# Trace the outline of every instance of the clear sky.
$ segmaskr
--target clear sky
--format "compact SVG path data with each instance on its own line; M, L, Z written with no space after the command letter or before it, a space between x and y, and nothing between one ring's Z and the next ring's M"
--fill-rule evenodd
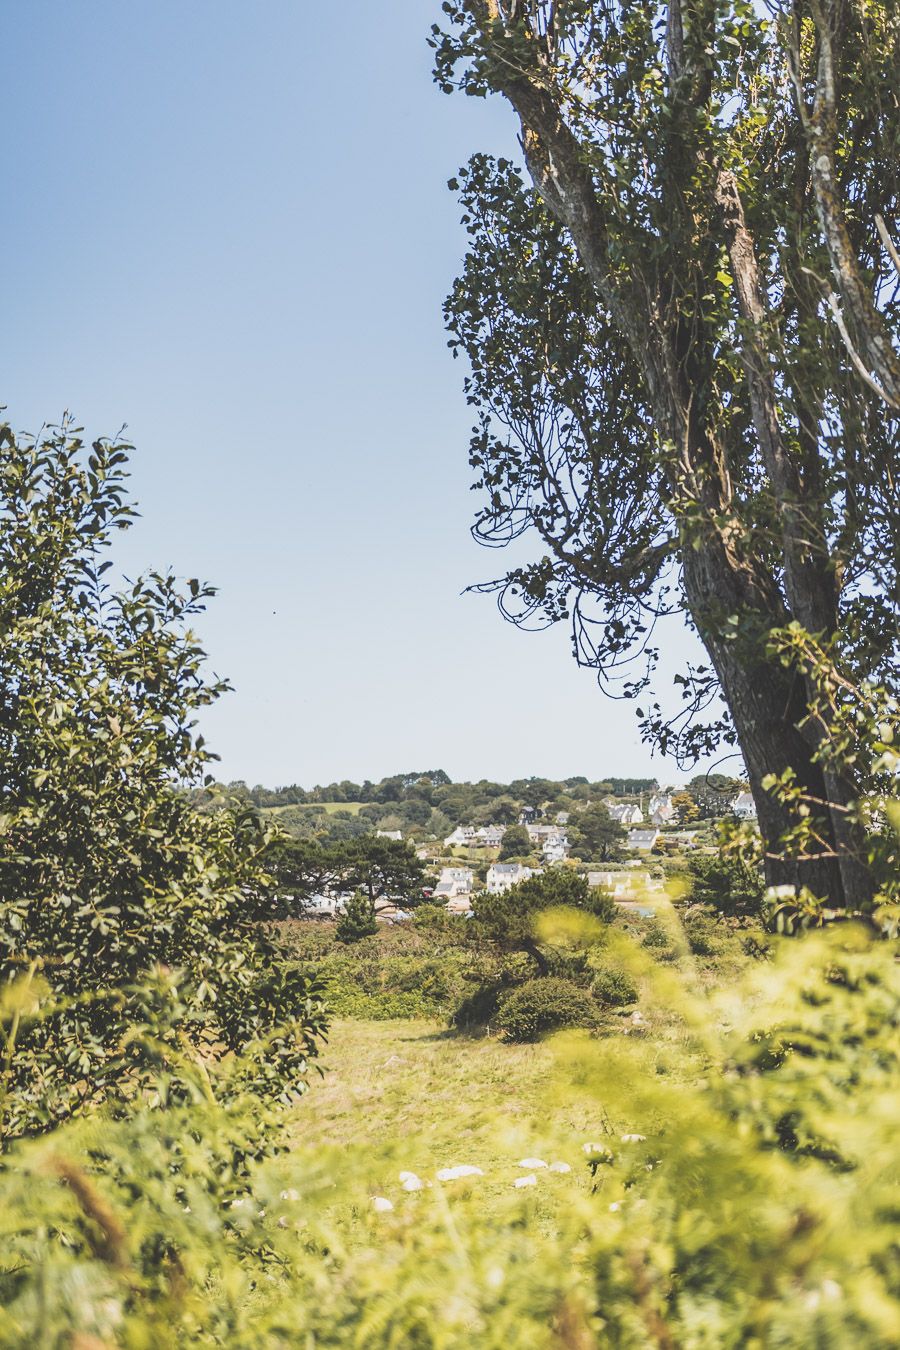
M70 409L91 435L114 433L125 422L138 448L132 483L143 517L118 554L127 570L163 565L213 581L221 592L199 629L216 671L231 678L236 690L209 713L203 728L221 755L223 777L275 784L370 778L414 768L443 767L455 778L658 773L678 777L640 746L634 714L598 693L592 674L575 667L564 629L533 637L503 624L490 598L460 595L466 584L492 576L503 556L480 550L467 535L472 514L462 367L448 353L439 310L464 250L458 211L445 182L474 149L515 153L515 127L504 105L439 95L430 79L429 25L440 17L438 0L350 0L330 6L295 0L161 0L139 5L114 0L33 0L3 8L5 156L3 400L16 427L30 430Z

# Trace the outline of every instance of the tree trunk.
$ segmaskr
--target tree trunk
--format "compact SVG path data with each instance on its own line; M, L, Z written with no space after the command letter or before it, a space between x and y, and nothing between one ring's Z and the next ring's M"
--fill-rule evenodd
M751 600L747 577L730 565L719 542L712 539L700 549L687 548L684 560L684 585L689 607L720 681L737 732L766 849L765 869L768 885L802 885L834 906L863 907L872 895L871 875L856 853L843 853L839 846L848 840L834 837L844 819L842 811L822 809L827 824L823 851L806 858L779 858L777 840L797 820L761 786L765 776L792 769L805 795L840 808L853 800L854 788L813 761L815 746L798 728L808 710L806 682L764 652L764 630L779 623L778 609L762 610ZM723 607L732 614L759 618L760 634L755 642L723 637L722 625L705 621L712 611L721 614Z

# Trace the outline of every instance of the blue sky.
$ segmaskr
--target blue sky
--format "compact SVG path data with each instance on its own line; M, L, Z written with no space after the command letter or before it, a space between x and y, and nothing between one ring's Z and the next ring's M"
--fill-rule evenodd
M138 448L132 483L143 517L118 553L126 570L165 565L215 582L221 593L199 627L213 666L236 687L207 717L203 728L221 755L223 776L273 784L380 776L412 768L443 767L456 778L673 773L641 747L633 714L599 694L592 673L576 669L565 630L527 636L502 623L490 598L460 595L466 584L491 576L500 560L472 543L463 370L448 354L439 308L464 251L457 206L445 182L475 149L515 153L515 127L503 104L441 96L431 83L427 32L440 13L436 0L348 0L340 5L155 0L153 5L34 0L6 8L2 19L7 200L3 400L16 427L33 430L70 408L91 435L113 433L125 422Z

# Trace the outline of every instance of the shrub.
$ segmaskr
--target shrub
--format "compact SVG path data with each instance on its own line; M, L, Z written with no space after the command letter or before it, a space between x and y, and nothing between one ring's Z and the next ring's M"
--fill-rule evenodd
M367 896L357 891L346 903L344 910L336 925L335 934L338 941L347 944L354 943L377 933L377 924L374 905Z
M690 951L695 955L706 957L712 956L722 951L723 945L721 927L704 914L695 912L684 916L683 925L686 938Z
M597 1020L597 1009L587 990L561 978L550 976L531 980L508 995L501 1005L496 1019L498 1027L510 1041L521 1042L535 1041L544 1034L567 1027L593 1027Z
M600 887L591 888L584 907L587 911L596 918L605 923L612 923L617 916L618 912L616 904L611 895L606 892Z
M592 985L592 993L599 1003L613 1006L624 1006L638 1001L638 989L628 974L624 971L606 968L597 972Z
M657 949L668 948L670 944L669 938L664 929L659 923L654 921L647 926L647 929L642 939L642 945L649 949Z
M719 854L715 856L702 856L690 859L689 871L693 881L692 898L695 903L705 905L722 915L739 918L757 918L761 915L765 888L764 881L759 868L739 857Z

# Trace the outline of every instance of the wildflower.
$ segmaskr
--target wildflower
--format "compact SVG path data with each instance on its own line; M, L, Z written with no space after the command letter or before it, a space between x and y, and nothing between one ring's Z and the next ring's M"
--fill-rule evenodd
M521 1188L535 1186L537 1182L536 1174L532 1173L515 1179L514 1186L517 1188Z
M611 1165L614 1161L614 1155L606 1146L597 1143L583 1144L583 1151L587 1157L592 1174L596 1174L597 1168L602 1165Z
M374 1196L371 1201L373 1209L377 1212L387 1212L392 1211L394 1207L391 1201L385 1197L379 1196Z

